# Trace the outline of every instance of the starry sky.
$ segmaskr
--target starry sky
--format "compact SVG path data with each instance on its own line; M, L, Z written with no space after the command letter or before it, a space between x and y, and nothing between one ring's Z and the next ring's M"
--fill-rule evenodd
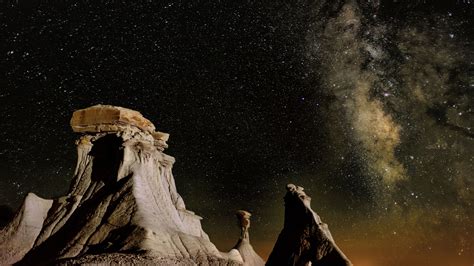
M310 1L176 1L92 1L39 3L31 0L9 4L1 1L0 16L0 200L2 217L7 216L9 209L17 209L28 191L47 198L65 195L77 160L74 141L77 137L68 126L72 111L100 103L116 105L138 110L155 124L158 130L170 133L168 153L176 158L174 173L178 190L189 209L204 217L203 227L220 250L229 250L239 237L233 211L244 208L252 212L251 242L262 257L267 257L283 225L283 198L287 182L301 185L312 198L312 206L329 226L337 243L356 265L471 265L474 261L474 193L474 26L474 5L469 1L314 0Z

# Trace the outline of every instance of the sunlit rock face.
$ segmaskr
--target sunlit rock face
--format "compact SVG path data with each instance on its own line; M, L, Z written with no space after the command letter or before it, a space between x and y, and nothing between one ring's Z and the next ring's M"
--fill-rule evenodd
M348 266L352 264L336 244L328 228L327 224L323 223L318 215L310 207L311 198L303 192L303 188L290 184L287 187L287 192L285 196L285 217L284 226L270 255L266 265L316 265L339 266Z
M77 142L78 160L72 184L66 196L52 200L44 200L32 194L28 195L22 208L11 223L0 232L0 262L9 264L17 262L21 265L44 264L57 263L61 264L78 263L111 263L119 258L121 262L145 264L202 264L237 265L243 263L239 252L230 254L219 252L211 242L201 226L201 217L186 209L183 199L177 192L172 171L174 158L161 152L166 146L167 134L155 131L155 126L136 111L118 107L100 105L76 111L71 121L72 129L83 134ZM122 253L135 254L128 256Z

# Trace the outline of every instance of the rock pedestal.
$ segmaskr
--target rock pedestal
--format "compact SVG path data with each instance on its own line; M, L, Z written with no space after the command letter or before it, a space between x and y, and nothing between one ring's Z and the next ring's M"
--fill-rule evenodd
M263 266L265 263L261 257L255 252L250 242L249 232L250 224L250 220L251 214L244 210L240 210L236 212L238 226L240 227L241 231L240 237L237 243L234 248L241 255L244 265L253 266Z

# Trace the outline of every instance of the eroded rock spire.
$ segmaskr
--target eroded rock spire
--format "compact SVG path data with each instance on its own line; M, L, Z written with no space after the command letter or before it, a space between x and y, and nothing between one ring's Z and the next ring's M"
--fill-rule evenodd
M234 249L238 250L242 258L244 265L253 266L260 266L265 264L263 260L254 250L250 242L249 231L250 225L250 221L251 213L247 211L243 210L236 211L237 223L241 230L239 239L237 243L234 248Z
M287 192L284 198L285 202L285 217L284 226L270 255L266 264L270 266L293 265L310 265L335 266L348 266L352 264L336 244L328 228L327 224L323 223L320 218L310 207L311 199L305 192L303 188L289 183L286 188Z

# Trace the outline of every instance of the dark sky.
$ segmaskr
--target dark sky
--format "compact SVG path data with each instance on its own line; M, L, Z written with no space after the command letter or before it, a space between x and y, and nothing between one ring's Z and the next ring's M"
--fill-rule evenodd
M251 235L256 250L266 257L282 227L284 186L289 182L304 186L313 199L313 207L329 225L341 247L361 265L371 265L389 257L392 263L417 264L421 258L438 258L432 254L441 254L451 262L472 263L474 156L473 108L474 92L473 5L467 2L364 1L272 1L268 3L249 1L137 1L125 4L120 1L83 1L77 4L20 2L20 6L3 4L0 10L0 114L0 203L17 208L25 194L30 191L47 198L65 194L71 179L76 158L74 141L77 137L68 126L73 110L101 103L136 109L156 124L157 129L171 134L167 153L177 158L174 171L177 186L189 209L203 216L203 228L222 251L231 248L238 236L233 213L242 207L253 212ZM381 250L379 258L370 253L377 248Z

